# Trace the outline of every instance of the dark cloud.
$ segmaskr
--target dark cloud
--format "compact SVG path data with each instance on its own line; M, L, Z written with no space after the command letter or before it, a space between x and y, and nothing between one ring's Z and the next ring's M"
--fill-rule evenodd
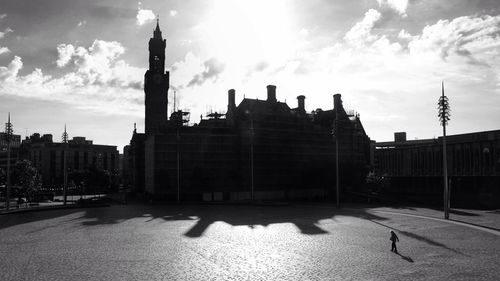
M131 81L125 82L120 78L116 78L106 82L96 81L91 84L102 86L114 87L118 88L127 89L129 88L142 91L144 87L143 81ZM82 87L86 87L89 85L87 84L86 84Z
M189 82L187 86L189 87L202 84L209 79L213 78L217 78L219 74L223 72L225 68L224 64L218 60L214 58L210 58L212 59L206 60L203 64L205 68L205 70L204 71L200 73L195 75L191 81Z

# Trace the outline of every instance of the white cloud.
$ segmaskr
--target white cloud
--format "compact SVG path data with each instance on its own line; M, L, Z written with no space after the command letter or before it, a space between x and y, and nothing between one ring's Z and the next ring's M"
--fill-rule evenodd
M86 20L82 20L84 21L80 21L78 24L78 27L80 27L86 24L87 23Z
M376 22L381 18L381 14L377 10L371 9L365 13L363 20L355 24L346 34L344 38L352 44L359 45L365 42L369 42L375 40L376 36L372 35L371 32Z
M10 28L8 27L2 32L0 32L0 39L4 38L6 34L7 35L9 33L13 32L14 31Z
M8 14L3 13L5 14L0 14L0 20L4 19L7 15Z
M152 10L146 10L139 8L136 17L137 21L135 22L139 25L142 25L146 23L155 19L155 16Z
M62 67L66 66L71 59L75 51L74 46L70 44L61 44L57 46L58 56L56 63L58 67Z
M10 50L6 47L0 47L0 55L6 53L10 52Z
M442 19L433 25L427 26L423 29L422 34L418 36L408 44L409 48L412 53L421 53L430 52L440 56L444 60L450 56L456 55L469 58L470 60L474 60L478 59L485 63L490 62L490 57L486 51L497 51L500 46L500 16L485 16L481 17L467 16L452 19L452 21ZM489 56L482 59L485 54Z
M171 83L177 88L186 87L193 78L195 76L200 73L204 72L203 60L191 52L188 52L185 57L184 60L174 63L172 67L172 79Z
M9 82L15 82L17 75L23 64L20 57L16 56L15 56L13 60L11 61L7 67L1 66L0 69L0 81Z
M398 38L402 39L409 40L413 38L411 34L410 33L403 29L398 33Z
M377 0L379 7L388 7L394 10L403 16L406 16L406 12L408 5L408 0Z
M115 41L109 42L96 39L90 47L74 46L70 44L60 44L57 48L59 55L56 62L59 67L71 67L67 73L59 77L46 76L40 68L26 75L20 76L19 71L22 67L21 57L16 56L7 67L0 67L0 95L14 95L45 100L57 101L71 104L77 107L104 113L141 115L143 110L141 106L143 98L142 81L145 69L133 67L118 58L124 54L125 50L121 44Z
M14 31L10 28L8 27L3 31L5 32L0 32L0 39L4 38L6 34L13 32ZM10 49L7 47L0 46L0 55L10 52ZM6 14L2 14L1 16L0 14L0 19L1 19L6 16Z
M500 101L500 16L471 16L439 21L411 34L404 30L374 29L383 16L377 11L371 10L366 13L364 18L357 23L347 32L342 40L319 49L312 48L301 50L300 55L290 60L279 69L267 68L253 73L244 80L244 85L235 87L250 88L257 93L262 92L261 86L269 82L278 85L278 99L294 100L298 89L307 96L308 104L315 108L329 102L326 97L330 91L341 92L345 101L364 116L363 122L370 136L377 140L390 139L393 131L404 130L421 137L431 137L439 134L439 125L436 118L435 104L440 92L440 84L443 79L454 110L454 115L450 124L450 132L460 133L472 129L477 130L498 129L498 124L491 120L500 120L500 114L496 106ZM309 36L306 40L314 40L314 36ZM391 120L390 124L381 120Z
M172 10L169 12L170 16L175 17L178 13L178 11L174 10Z
M302 28L299 32L299 33L301 36L305 36L309 35L309 30L305 28Z

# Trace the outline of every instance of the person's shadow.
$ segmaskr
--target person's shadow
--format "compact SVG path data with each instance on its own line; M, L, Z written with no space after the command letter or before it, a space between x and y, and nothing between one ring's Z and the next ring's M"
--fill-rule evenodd
M411 263L412 263L414 262L412 258L408 256L405 256L398 252L395 253L400 256L401 256L401 258Z

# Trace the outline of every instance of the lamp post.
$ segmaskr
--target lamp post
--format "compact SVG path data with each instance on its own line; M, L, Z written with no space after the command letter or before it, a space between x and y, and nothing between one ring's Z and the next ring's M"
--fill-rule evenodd
M338 118L338 109L339 108L335 107L335 119L333 123L332 134L335 140L335 159L336 163L335 165L336 169L335 174L336 172L336 207L340 209L340 199L339 201L340 194L339 173L339 145Z
M449 220L449 193L448 186L447 163L446 140L446 126L450 118L450 109L448 99L444 94L444 82L442 82L442 94L438 102L438 110L439 108L438 116L441 124L443 128L443 170L443 181L444 193L443 197L444 201L444 218Z
M66 123L65 126L64 131L62 135L63 147L63 205L66 205L67 203L67 156L66 154L68 142L68 134L66 130Z
M6 210L9 210L10 206L10 191L11 187L10 170L10 158L11 146L10 146L13 134L13 127L11 122L10 121L10 113L9 111L8 117L8 121L5 126L5 133L7 145L7 173L6 178L7 176L6 183Z
M176 185L177 183L177 199L176 197L177 203L180 203L180 140L179 127L177 127L176 133L177 147L176 156L177 180Z
M251 136L250 150L251 170L251 199L253 202L254 198L254 132L253 119L254 118L250 117L250 138Z
M339 144L338 125L338 109L336 109L336 118L335 122L336 138L336 204L337 208L340 208L340 193L339 174Z

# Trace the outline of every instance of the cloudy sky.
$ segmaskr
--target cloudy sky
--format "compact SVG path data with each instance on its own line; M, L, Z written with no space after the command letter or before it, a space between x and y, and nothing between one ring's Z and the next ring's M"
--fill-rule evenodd
M148 62L147 44L159 15L161 29L167 40L166 65L171 74L170 106L176 89L179 108L191 110L191 121L198 122L200 114L227 109L227 89L236 88L237 104L243 97L265 99L267 84L277 85L277 99L296 107L296 95L306 95L306 110L333 108L333 94L341 92L345 107L358 112L369 136L376 141L392 140L394 131L406 131L409 139L437 137L441 135L436 109L443 79L452 108L452 116L448 129L451 134L500 129L500 6L497 0L364 0L357 1L297 0L178 0L146 1L30 0L22 1L0 0L0 119L6 119L10 110L16 134L51 133L59 140L66 122L70 136L85 136L96 143L118 145L120 149L129 142L135 121L140 132L144 127L144 107L143 78Z

